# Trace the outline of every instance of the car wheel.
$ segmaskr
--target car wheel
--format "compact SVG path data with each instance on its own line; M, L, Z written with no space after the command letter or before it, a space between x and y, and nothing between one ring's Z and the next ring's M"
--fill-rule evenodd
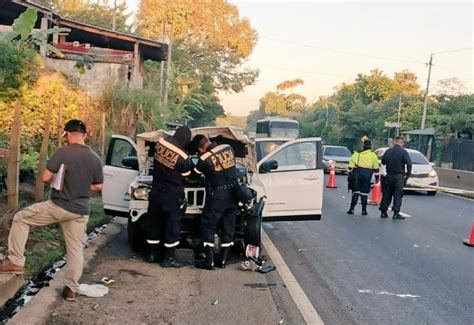
M435 196L437 193L437 191L428 191L427 194L429 196Z
M143 214L137 221L133 222L130 215L128 218L128 225L127 229L128 241L130 246L133 251L138 252L144 252L146 245L144 226L144 220L147 214Z

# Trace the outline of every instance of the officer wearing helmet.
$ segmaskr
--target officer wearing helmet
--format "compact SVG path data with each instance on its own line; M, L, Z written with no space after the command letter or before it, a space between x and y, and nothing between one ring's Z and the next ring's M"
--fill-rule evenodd
M362 206L362 215L367 215L367 206L368 198L371 188L371 180L374 173L377 183L379 178L379 163L377 155L371 150L372 146L371 140L364 136L363 141L363 150L359 152L354 152L349 163L349 170L351 174L349 177L353 180L350 184L350 189L353 191L350 209L346 213L352 215L354 214L354 209L357 204L360 195Z
M186 126L181 126L175 131L174 135L160 138L155 147L154 159L153 178L152 188L149 195L149 205L145 228L148 248L145 258L147 261L152 263L160 261L161 267L179 267L184 266L176 261L175 253L175 249L179 244L179 240L181 228L181 221L186 204L184 193L183 177L189 176L191 172L191 166L189 157L184 149L189 145L191 138L191 130ZM162 247L164 256L160 256L160 251Z

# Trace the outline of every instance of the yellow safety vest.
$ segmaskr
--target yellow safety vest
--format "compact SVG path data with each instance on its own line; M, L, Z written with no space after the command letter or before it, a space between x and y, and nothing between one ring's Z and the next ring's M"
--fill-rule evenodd
M354 152L349 163L349 168L359 167L361 168L372 169L378 172L379 166L379 161L377 155L371 150L370 149L360 152Z

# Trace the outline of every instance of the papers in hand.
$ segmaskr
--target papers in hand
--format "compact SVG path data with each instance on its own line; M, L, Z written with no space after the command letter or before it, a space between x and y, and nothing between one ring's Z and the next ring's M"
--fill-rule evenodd
M66 169L64 164L61 164L61 165L57 173L53 174L53 177L50 185L51 187L52 188L58 191L61 191L63 187L64 183L65 169Z

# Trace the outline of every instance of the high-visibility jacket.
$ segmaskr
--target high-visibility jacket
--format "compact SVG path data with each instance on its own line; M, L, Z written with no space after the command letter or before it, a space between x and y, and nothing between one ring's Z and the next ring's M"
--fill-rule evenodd
M359 152L354 152L349 163L349 169L356 168L360 168L371 169L376 173L380 172L379 171L379 161L377 155L370 149Z

